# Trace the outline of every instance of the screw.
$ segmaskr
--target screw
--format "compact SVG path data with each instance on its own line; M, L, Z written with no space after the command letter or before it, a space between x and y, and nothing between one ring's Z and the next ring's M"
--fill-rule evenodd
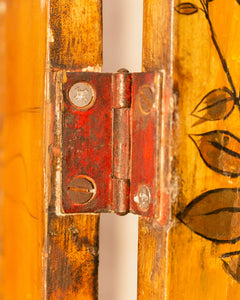
M150 113L152 107L154 103L154 95L152 90L151 87L147 86L142 86L139 91L137 97L137 98L139 102L140 108L144 113Z
M122 68L120 69L116 72L121 73L129 74L129 70L126 69L126 68Z
M68 189L68 195L73 202L79 204L85 204L93 199L96 194L96 185L94 181L90 177L82 175L79 175L71 180L67 189Z
M151 199L151 195L150 191L148 187L144 185L143 185L141 186L140 186L138 191L138 195L134 197L134 201L139 205L140 209L145 210L146 210L150 207L149 206Z
M77 108L86 109L90 108L93 104L95 99L94 91L93 89L88 83L84 82L80 82L73 84L73 85L70 89L69 94L69 98L73 105L77 107Z

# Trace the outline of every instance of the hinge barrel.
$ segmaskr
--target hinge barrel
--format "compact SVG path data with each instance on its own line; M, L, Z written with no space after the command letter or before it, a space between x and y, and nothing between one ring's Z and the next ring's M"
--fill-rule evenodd
M122 209L126 209L126 211L119 211L120 215L121 214L127 213L129 209L129 192L130 194L129 185L129 177L130 155L130 116L128 108L122 108L118 109L113 109L113 176L114 182L113 187L113 200L114 206ZM125 203L119 203L119 201L123 202Z
M130 194L130 181L129 179L125 179L113 178L112 181L112 197L113 201L112 206L112 211L119 215L124 215L128 213L129 212Z
M113 136L113 166L112 195L113 209L116 213L121 215L125 214L129 212L130 192L130 181L129 177L130 173L130 117L131 95L131 74L127 73L118 73L113 75L112 80L113 102L113 130L112 128Z
M113 108L130 108L131 104L131 80L132 74L124 72L125 73L118 73L112 74L112 87L113 103Z

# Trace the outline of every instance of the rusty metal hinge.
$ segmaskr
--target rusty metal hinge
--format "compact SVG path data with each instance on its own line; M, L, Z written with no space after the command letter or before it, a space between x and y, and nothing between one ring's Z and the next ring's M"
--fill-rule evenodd
M60 140L61 164L61 195L58 209L59 213L68 214L84 213L113 212L122 215L131 212L159 220L164 223L165 209L167 200L162 172L162 168L166 169L164 154L161 146L164 142L163 124L166 113L166 103L163 99L163 88L164 72L129 73L124 71L117 73L69 72L62 74L60 82L62 93L59 106L61 111L61 136ZM160 167L160 156L162 162Z

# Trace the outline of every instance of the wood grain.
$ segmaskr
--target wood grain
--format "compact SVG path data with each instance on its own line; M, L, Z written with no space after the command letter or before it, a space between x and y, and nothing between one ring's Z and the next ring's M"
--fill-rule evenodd
M160 1L154 0L144 0L143 3L143 38L142 61L142 67L143 71L151 71L155 69L164 69L170 74L171 63L171 59L172 43L171 39L172 27L172 16L171 12L173 1L171 0L164 0Z
M97 299L98 295L98 244L99 216L91 214L79 215L74 216L68 215L58 215L56 212L57 203L56 199L58 191L56 186L60 184L59 179L57 174L59 169L59 152L54 150L55 146L59 147L58 134L60 124L57 119L55 113L55 103L60 101L62 96L62 82L64 74L63 70L76 71L82 69L90 69L93 71L100 71L102 60L102 22L101 1L68 1L64 0L62 1L50 0L50 29L48 33L50 65L51 72L48 75L48 82L50 98L47 99L46 110L46 125L45 129L47 157L46 158L46 179L48 199L47 244L47 262L46 269L47 291L46 290L47 299Z
M157 223L140 218L139 225L138 261L138 299L166 299L165 291L167 288L167 259L168 253L167 249L168 235L168 224L161 228ZM171 40L172 24L171 13L172 1L167 0L163 1L153 0L144 0L143 31L143 58L142 65L143 71L150 71L155 69L162 70L160 69L166 70L165 76L164 93L163 97L169 97L172 86L171 66L172 62L172 47Z
M143 219L139 219L139 230L138 253L138 299L165 299L165 295L164 292L166 288L167 282L167 263L166 259L167 255L167 231L165 228L161 228L159 225L153 226L152 222L149 222Z
M239 33L240 8L238 1L210 1L208 14L203 14L200 0L193 1L186 12L186 5L181 6L178 14L179 6L185 1L163 1L145 0L144 9L144 24L143 63L144 71L162 67L167 70L166 76L171 92L168 105L174 105L174 120L172 136L173 143L172 168L171 174L172 180L170 222L166 228L158 228L145 220L139 220L139 276L138 299L167 299L171 300L184 299L236 299L240 298L239 271L239 242L231 243L237 235L238 218L234 214L238 206L238 198L234 199L234 193L239 187L239 180L231 164L240 150L238 144L240 119L237 105L239 91L239 40L235 38ZM225 88L230 91L229 105L233 105L232 96L235 100L235 106L229 115L221 107L215 94L210 94L213 98L207 95L216 89L221 93ZM209 114L204 114L205 121L195 116L191 113L203 115L204 110L199 109L198 105L209 105L209 101L217 107L214 111L210 111L211 105L207 109ZM165 16L172 16L169 27L163 24ZM173 36L167 43L164 42L165 36ZM232 80L232 85L226 70L226 63ZM207 96L208 102L200 102ZM161 271L167 280L161 279ZM159 12L165 10L164 18ZM211 31L211 25L214 30L214 36ZM226 204L231 204L230 207L226 208ZM234 153L227 150L234 149Z
M6 100L6 66L5 68L6 62L6 41L5 37L6 33L6 2L2 1L0 4L0 61L0 100L1 98L0 105L0 114L4 114L4 108ZM0 221L0 277L0 300L4 296L2 295L3 287L2 281L3 279L2 275L3 253L3 212L4 214L3 207L3 199L4 201L3 192L3 168L0 168ZM2 163L4 153L3 126L2 122L1 120L0 131L0 160Z
M50 11L48 12L44 1L36 0L16 1L8 1L6 29L7 65L6 106L1 100L1 120L4 119L3 129L1 124L1 150L3 145L5 154L1 155L1 166L4 176L3 188L4 192L4 249L2 294L4 299L97 299L98 237L99 216L95 215L73 216L58 216L55 212L55 204L49 196L53 194L52 185L48 181L54 173L54 166L49 164L53 153L49 139L52 134L49 124L54 121L54 116L47 113L51 110L52 100L61 93L61 89L49 97L50 71L64 68L72 71L87 67L93 70L100 71L102 58L102 40L101 1L49 1ZM47 57L51 58L48 66Z
M95 1L95 0L82 1L74 0L70 1L66 0L50 0L50 21L51 25L50 48L50 59L52 68L73 70L82 69L91 66L102 66L102 38L102 4L100 0Z
M43 176L43 121L44 81L46 50L46 10L41 1L25 1L14 1L7 1L6 32L6 100L1 116L5 123L1 125L4 153L1 157L1 168L3 168L4 182L3 180L4 198L3 216L4 234L3 287L3 299L42 299L42 289L43 285L42 274L42 253L44 245L44 230L43 221L44 217Z
M98 291L98 282L97 278L98 272L98 218L87 215L80 218L74 217L60 217L49 215L48 232L48 251L47 280L47 299L97 299Z

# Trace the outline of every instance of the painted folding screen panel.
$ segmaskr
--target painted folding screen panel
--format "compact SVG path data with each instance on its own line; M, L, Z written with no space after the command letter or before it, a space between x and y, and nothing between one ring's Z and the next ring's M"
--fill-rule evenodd
M139 299L238 299L240 295L239 250L240 252L240 200L239 195L240 155L239 72L240 43L238 37L240 33L239 21L240 17L240 3L236 0L222 1L224 0L164 1L144 0L143 70L161 69L165 70L165 96L170 89L169 104L172 109L171 158L171 172L167 174L172 182L169 191L169 223L165 226L158 226L154 223L141 219L139 229L139 282L138 295Z

